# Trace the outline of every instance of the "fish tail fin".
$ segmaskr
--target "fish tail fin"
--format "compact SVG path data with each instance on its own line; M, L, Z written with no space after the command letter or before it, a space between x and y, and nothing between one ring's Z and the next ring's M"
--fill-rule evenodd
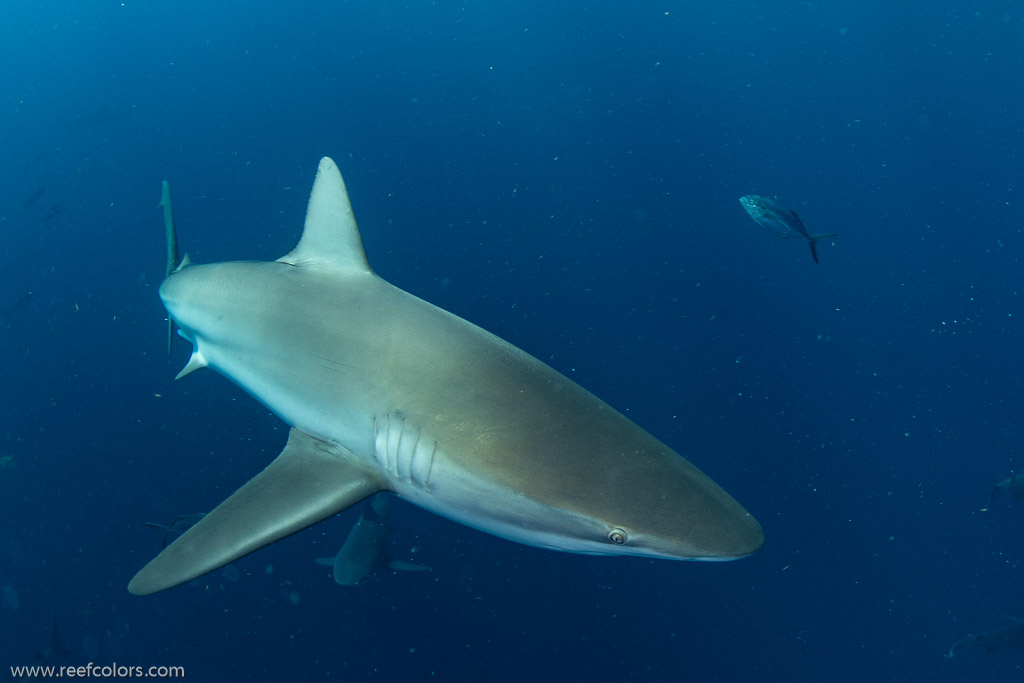
M809 241L810 250L815 263L819 263L817 252L816 241L813 237Z
M991 508L996 501L1002 494L1002 489L997 485L992 491L989 502L988 507Z
M820 240L837 236L835 233L821 233L823 234L812 235L808 236L809 246L815 263L819 263L817 251L817 242Z

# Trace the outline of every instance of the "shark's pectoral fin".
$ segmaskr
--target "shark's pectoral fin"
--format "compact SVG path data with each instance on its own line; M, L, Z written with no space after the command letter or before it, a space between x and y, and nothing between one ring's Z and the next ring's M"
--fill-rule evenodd
M313 524L360 501L385 487L378 477L354 463L336 448L292 428L286 448L268 467L243 486L158 555L133 578L128 587L130 592L140 595L149 594L172 587L229 563L259 548Z

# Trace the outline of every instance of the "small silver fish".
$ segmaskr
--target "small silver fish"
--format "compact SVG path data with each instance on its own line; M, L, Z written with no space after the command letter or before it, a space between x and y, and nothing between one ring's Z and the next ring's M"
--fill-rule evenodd
M838 236L834 233L827 233L812 235L808 233L795 211L784 207L772 199L755 195L740 196L739 201L749 216L759 225L782 239L806 239L809 243L811 252L815 263L819 263L816 244L821 239Z

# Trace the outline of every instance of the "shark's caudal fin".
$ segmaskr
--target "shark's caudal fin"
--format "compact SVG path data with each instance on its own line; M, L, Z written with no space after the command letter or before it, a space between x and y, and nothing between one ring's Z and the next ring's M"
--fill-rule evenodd
M810 249L815 263L819 263L817 251L817 243L819 240L838 236L834 233L822 233L824 234L809 235L808 238Z
M306 527L348 507L384 488L378 478L352 462L344 452L292 428L286 447L272 463L166 548L133 578L128 587L130 592L140 595L153 593L179 584L218 568L270 543Z
M173 212L171 201L168 181L164 180L162 183L162 193L161 200L158 206L163 208L167 247L167 263L165 277L171 274L178 268L180 261L176 238L176 233L174 225Z
M299 242L293 250L277 261L292 265L353 272L372 272L366 257L361 238L341 173L332 159L325 157L320 161L309 201L303 232Z
M165 277L176 271L181 263L178 248L168 181L164 180L162 184L162 193L161 200L158 206L163 208L167 248L167 261ZM168 316L168 334L167 351L170 356L174 328L173 320Z

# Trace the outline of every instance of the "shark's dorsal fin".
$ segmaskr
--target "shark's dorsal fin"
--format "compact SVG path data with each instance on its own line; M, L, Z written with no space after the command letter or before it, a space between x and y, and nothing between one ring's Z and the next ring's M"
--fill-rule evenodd
M297 247L277 261L297 266L368 273L372 272L367 260L359 231L341 173L332 159L325 157L320 161L308 205L303 232Z

